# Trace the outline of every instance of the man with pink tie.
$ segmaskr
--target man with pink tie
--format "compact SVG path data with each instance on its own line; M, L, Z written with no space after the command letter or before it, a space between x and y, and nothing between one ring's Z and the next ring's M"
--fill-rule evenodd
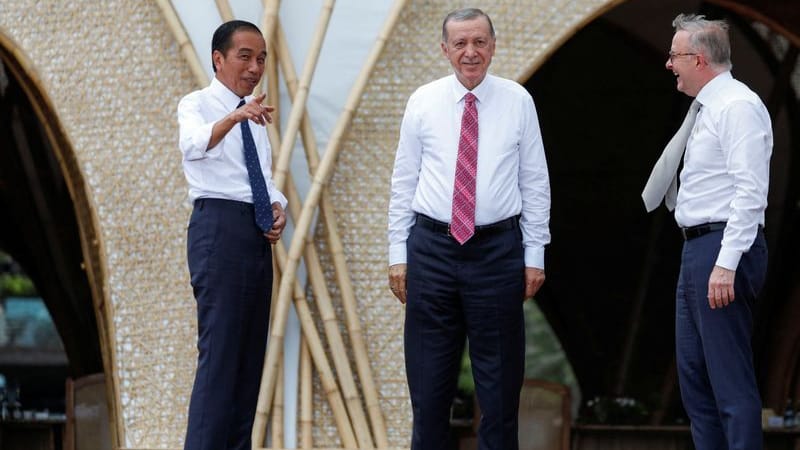
M535 106L530 94L516 82L487 74L495 49L495 32L489 16L477 8L454 10L443 20L441 49L454 70L454 74L422 86L409 98L401 127L393 175L389 211L389 281L392 292L406 307L404 339L407 376L414 417L411 449L445 449L449 431L449 410L454 397L465 338L469 340L469 352L482 416L478 433L480 449L517 450L519 396L524 374L525 338L522 301L534 296L544 281L544 246L549 243L550 188L546 162Z

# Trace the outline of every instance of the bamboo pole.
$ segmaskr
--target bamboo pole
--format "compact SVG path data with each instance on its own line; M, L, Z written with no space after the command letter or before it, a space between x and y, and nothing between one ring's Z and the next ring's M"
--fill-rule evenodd
M306 252L305 259L313 263L308 266L309 275L319 311L340 385L355 434L361 449L373 448L368 424L360 400L352 371L350 369L347 353L340 331L339 326L326 284L324 275L315 246L309 240L305 248ZM290 174L284 189L290 204L301 204L301 199ZM279 259L279 266L285 259L285 249L281 246L276 253ZM289 209L292 218L295 223L300 213L295 209ZM305 308L309 308L305 296L302 300ZM310 326L315 327L314 322L308 322Z
M294 287L293 298L303 333L308 343L312 359L319 373L321 382L332 411L343 445L347 448L357 448L356 439L337 385L329 364L302 288L296 278L293 283ZM272 404L277 374L280 368L283 345L283 329L280 335L275 335L276 324L283 313L282 325L284 329L288 310L288 304L283 312L275 307L268 343L267 358L265 358L253 432L253 441L260 445L264 442L269 411ZM282 271L287 259L285 249L281 244L273 246L278 268ZM278 131L273 127L268 127L270 142L279 142ZM287 193L296 195L291 177L288 178L290 188ZM274 344L277 339L281 344ZM277 146L271 145L273 151ZM271 350L273 358L269 358Z
M369 77L388 39L388 34L394 27L404 6L408 0L397 0L391 10L385 25L370 53L363 69L350 93L344 110L338 122L320 165L313 178L309 195L303 206L299 222L296 225L289 252L289 258L282 270L283 278L279 287L278 306L288 303L292 290L292 281L296 276L299 260L310 226L316 206L320 199L323 188L331 173L340 148L340 143L345 132L351 123L354 113L357 108ZM282 311L277 311L275 321L279 324L282 318L285 322L285 317L281 317ZM267 360L275 351L272 342L268 349Z
M263 0L264 9L261 24L261 30L264 36L268 48L270 48L275 35L275 31L278 21L278 16L280 4L280 0Z
M300 434L300 448L305 449L311 449L313 445L312 431L313 417L312 407L313 395L312 370L309 350L306 340L301 337L300 354L300 378L300 412L299 416Z
M205 86L210 82L207 73L203 68L194 47L186 32L184 27L170 1L168 0L156 0L156 1L162 12L177 42L181 52L186 60L199 86Z
M357 442L349 421L346 409L325 353L323 346L301 286L295 279L293 298L303 333L307 340L312 359L320 375L321 382L332 411L340 437L345 448L358 448ZM269 362L265 359L253 431L253 441L260 445L264 443L269 412L277 392L267 393L267 389L276 389L276 382L281 372L282 352L283 344L281 339L277 361ZM282 271L286 263L286 251L279 244L274 247L278 268ZM273 349L275 336L271 334L268 341L268 347ZM277 312L273 318L272 329L277 319Z
M385 424L366 349L357 313L357 306L344 255L343 248L336 223L334 209L326 190L322 198L322 208L331 249L334 256L334 264L341 291L351 346L354 350L356 365L372 427L372 431L377 448L385 448L389 445ZM314 246L310 245L306 248L305 263L310 272L318 272L321 282L312 285L315 293L325 292L325 296L319 295L318 304L322 318L332 317L332 333L339 335L339 328L325 282L319 257ZM276 34L276 44L287 89L291 99L297 94L297 79L283 28L279 22ZM301 134L309 168L311 175L315 172L319 163L318 147L307 111L305 111L302 120ZM347 358L342 363L346 366L341 369L337 366L337 372L342 383L353 378ZM329 342L334 340L325 327ZM347 389L343 384L342 388L347 399ZM298 219L296 214L294 219L296 224ZM342 353L347 353L342 346ZM329 307L330 311L322 310ZM353 389L357 389L353 382ZM336 348L331 344L332 350Z
M254 425L251 431L251 440L254 447L267 445L266 444L268 421L267 415L270 411L265 411L260 417L257 405L256 415L254 419ZM277 290L281 279L281 275L278 266L277 257L273 251L271 260L273 273L273 280L272 287L269 299L273 299L277 298ZM271 324L274 320L275 312L275 308L270 307L268 322L269 326L268 329L271 328ZM264 369L262 365L262 375ZM258 421L263 418L263 422Z
M279 68L278 53L275 49L275 41L272 41L272 44L269 48L266 71L267 77L267 104L273 106L275 110L272 116L274 126L276 130L280 130L280 98L279 75Z
M276 391L272 409L271 436L271 446L274 448L282 448L285 446L284 441L284 429L283 425L284 413L284 374L283 370L279 370L277 375L276 386Z
M288 165L300 119L304 110L307 93L307 87L313 74L330 17L333 4L333 0L327 0L323 6L320 21L309 52L305 68L303 80L305 84L304 94L299 95L296 99L292 109L287 127L289 137L283 141L279 155L277 167L273 172L273 181L278 189L282 189L288 176ZM292 281L285 283L287 291L283 296L279 295L277 299L275 319L272 324L270 338L265 359L264 370L259 397L259 411L269 408L274 393L275 371L278 364L278 350L282 348L285 334L285 327L289 309L289 303L294 284L299 254L294 263L287 261L287 265L291 268L291 274ZM314 349L311 345L312 358ZM256 421L260 419L257 414Z
M234 15L230 6L229 2L226 0L215 0L216 2L217 8L219 12L223 22L227 22L234 19Z
M320 16L315 34L311 42L311 46L306 56L303 71L284 134L273 175L274 183L278 189L283 188L289 169L291 157L300 123L305 111L309 91L309 87L315 71L321 49L331 16L335 0L325 0L321 10Z
M342 392L360 448L365 449L374 447L370 434L369 425L363 409L353 373L350 367L346 348L343 341L339 325L325 280L325 276L315 247L312 241L307 241L305 247L305 257L308 273L315 295L315 303L318 308L323 326ZM293 183L288 183L285 190L290 202L301 204L296 188ZM296 210L291 210L295 224L300 213Z
M261 23L261 30L266 43L266 48L270 50L273 46L273 43L276 27L279 22L278 13L279 15L280 0L263 0L263 4L264 8ZM262 79L257 85L254 90L254 95L259 95L263 89L269 90L270 86L266 86L270 79L266 79Z

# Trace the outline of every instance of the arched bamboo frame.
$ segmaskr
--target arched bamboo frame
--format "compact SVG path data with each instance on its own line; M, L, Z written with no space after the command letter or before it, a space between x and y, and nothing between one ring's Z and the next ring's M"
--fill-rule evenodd
M119 400L119 379L116 372L116 355L114 345L113 305L109 302L106 272L106 252L99 232L100 226L94 201L66 132L58 118L57 111L32 63L18 44L0 28L0 57L5 66L18 81L29 100L55 155L64 177L75 211L84 262L91 292L97 326L104 373L106 377L106 392L111 428L111 442L116 447L120 447L124 437L121 406Z

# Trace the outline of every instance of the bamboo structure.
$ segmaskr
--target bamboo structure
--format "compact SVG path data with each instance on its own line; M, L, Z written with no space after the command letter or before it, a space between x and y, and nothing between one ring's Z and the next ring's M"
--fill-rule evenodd
M298 281L294 280L294 290L293 301L295 305L303 333L308 343L312 359L319 372L321 381L336 422L340 437L344 445L349 448L356 448L356 440L337 385L323 348L319 335L317 331L303 290ZM265 441L267 424L275 386L274 380L281 368L281 359L283 343L273 347L271 337L268 346L277 349L278 353L271 364L265 359L253 430L253 442L261 444ZM284 247L279 244L274 246L274 255L278 272L285 266L286 254ZM291 176L287 177L288 187L286 191L289 201L299 201ZM273 152L278 147L273 144L281 141L277 130L270 126L268 132ZM270 329L274 328L279 313L276 308L271 308L272 317ZM263 380L273 380L271 385ZM288 304L284 313L288 316ZM285 326L286 315L282 319Z
M303 71L293 103L286 130L281 145L277 161L274 165L273 176L275 185L280 189L284 186L284 182L288 173L290 161L300 123L305 111L310 86L316 67L333 8L335 0L326 0L321 9L322 10L312 42L305 61Z
M278 20L278 14L280 6L280 0L263 0L264 8L263 17L261 23L261 30L265 38L267 44L267 48L270 48L275 34L275 30Z
M313 393L312 370L309 350L306 341L301 338L300 351L299 371L300 389L300 417L299 421L300 435L300 448L305 449L311 449L313 446L312 429L313 423L312 398Z
M269 48L266 66L267 88L267 94L266 103L271 106L275 107L275 112L272 116L273 125L278 130L280 130L280 100L278 68L279 64L277 52L274 43ZM260 82L258 86L262 86Z
M277 374L275 399L272 410L271 434L272 444L272 448L281 448L285 447L284 432L284 374L282 370Z
M306 247L304 257L315 294L320 315L331 350L344 395L355 427L360 426L366 427L366 420L363 416L358 392L349 363L330 295L325 284L323 269L315 247L311 242ZM295 98L298 83L283 31L279 23L276 39L282 67L290 98ZM310 168L314 167L318 160L318 152L316 142L307 112L303 112L301 134ZM379 448L388 446L382 415L378 409L377 420L372 417L373 427ZM361 361L357 352L356 355L357 365L370 367L365 354L366 348L362 347L364 354ZM366 384L362 374L362 384L375 387L370 375ZM369 431L361 428L362 436L369 436ZM300 215L294 210L293 218L295 222ZM338 234L334 234L334 238L338 239ZM334 227L334 233L338 233ZM366 444L362 442L362 448Z
M228 0L215 0L217 7L223 22L226 22L234 19L234 15Z
M334 209L326 191L322 198L321 212L324 218L331 252L334 257L334 266L342 296L343 307L347 321L347 329L356 365L372 427L373 437L378 448L388 447L388 439L368 356L356 310L356 302L344 257L343 248L335 219ZM291 99L296 95L298 82L284 32L279 22L276 37L276 42L282 64L284 78ZM319 164L319 151L307 111L302 118L301 133L309 170L312 176ZM328 323L325 318L333 316L333 311L324 311L330 301L324 281L311 286L320 298L318 302L323 320L328 330ZM312 243L306 249L305 261L308 269L322 274L322 268ZM342 363L347 366L338 371L341 380L350 380L352 376L346 357ZM338 324L330 321L331 333L338 335Z
M206 70L204 70L193 45L186 32L184 27L172 5L171 1L167 0L156 0L172 33L175 37L182 54L186 60L199 86L205 86L209 81Z
M368 57L367 61L348 98L346 105L321 164L314 176L309 196L304 205L291 242L288 258L282 269L283 278L279 287L275 317L265 360L265 371L259 397L259 406L269 405L273 399L274 376L267 376L276 369L279 349L283 344L285 321L288 314L288 303L292 292L300 257L316 206L320 198L322 189L331 173L340 142L349 124L356 109L370 73L382 51L390 32L399 17L406 0L400 0L393 6L385 25Z

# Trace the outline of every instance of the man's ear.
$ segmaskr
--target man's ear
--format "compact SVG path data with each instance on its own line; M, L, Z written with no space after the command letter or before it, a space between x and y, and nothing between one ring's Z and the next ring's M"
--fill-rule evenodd
M224 55L218 50L214 50L212 53L212 62L214 66L218 71L223 60L224 59Z
M445 42L441 42L440 45L442 52L444 57L447 58L448 56L447 46Z

